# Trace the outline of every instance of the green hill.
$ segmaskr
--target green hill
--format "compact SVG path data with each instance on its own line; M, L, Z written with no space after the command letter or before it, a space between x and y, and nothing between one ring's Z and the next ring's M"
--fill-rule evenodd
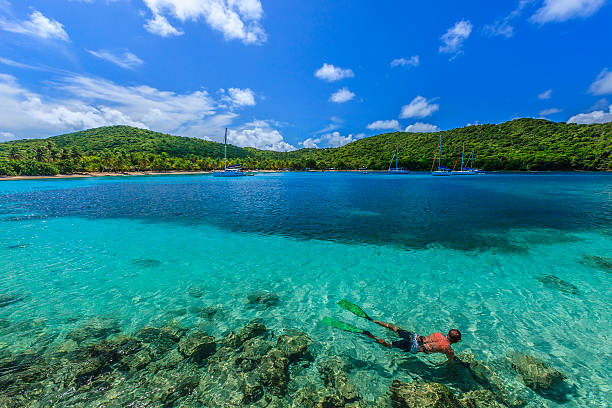
M365 167L372 169L386 169L394 153L396 144L400 146L399 165L415 170L430 170L441 134L442 138L442 162L452 168L465 142L467 156L475 151L475 165L486 170L612 170L612 123L588 125L565 124L533 119L519 119L497 125L477 125L435 133L415 133L395 132L365 138L338 148L316 149L303 149L291 152L274 152L228 145L228 155L232 164L240 163L247 168L277 169L281 168L354 169ZM42 139L29 139L0 143L0 175L42 175L64 173L101 171L156 170L208 170L222 167L223 144L195 138L174 136L126 126L113 126L93 129Z

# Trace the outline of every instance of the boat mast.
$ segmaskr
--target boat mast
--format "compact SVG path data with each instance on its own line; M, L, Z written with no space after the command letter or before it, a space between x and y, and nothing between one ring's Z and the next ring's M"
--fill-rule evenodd
M395 167L397 170L398 166L398 160L399 148L399 144L397 144L396 147L396 165Z
M461 165L461 169L463 172L464 164L464 153L465 143L463 142L462 152Z
M227 170L227 128L225 129L224 146L224 170Z
M439 162L438 170L440 170L441 165L440 161L442 149L441 146L441 133L440 135L439 150L439 154L438 158Z

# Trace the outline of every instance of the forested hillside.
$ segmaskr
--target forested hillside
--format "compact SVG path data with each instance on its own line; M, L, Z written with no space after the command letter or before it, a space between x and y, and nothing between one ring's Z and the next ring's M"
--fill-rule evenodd
M246 168L275 169L288 168L297 170L306 168L317 169L356 169L364 166L370 169L387 169L394 154L396 145L399 144L399 165L414 170L430 170L441 134L442 138L442 162L449 167L454 167L464 142L467 157L474 151L475 166L488 170L612 170L612 123L588 125L567 124L531 119L519 119L497 125L477 125L435 133L414 133L396 132L369 137L338 148L296 150L292 152L274 152L228 146L228 156L232 164L240 163ZM30 139L0 143L0 175L44 175L102 171L171 170L208 170L223 167L223 144L193 138L174 136L126 126L114 126L93 129L42 139Z

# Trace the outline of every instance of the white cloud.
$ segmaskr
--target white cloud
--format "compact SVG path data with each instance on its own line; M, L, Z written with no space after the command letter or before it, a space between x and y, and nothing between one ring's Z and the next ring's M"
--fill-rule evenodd
M439 48L439 52L444 53L457 53L461 52L461 48L464 42L470 35L472 31L473 27L470 21L465 20L461 20L456 23L453 27L449 28L447 32L441 37L443 44Z
M254 92L249 88L242 89L238 88L228 88L228 95L224 96L222 99L230 103L232 107L253 106L256 104ZM221 93L224 93L223 89Z
M7 141L16 139L16 137L13 133L9 132L1 132L0 130L0 141Z
M501 20L503 21L498 21L493 24L484 26L484 32L492 36L500 36L510 38L514 35L514 27L505 20Z
M589 92L595 95L612 94L612 71L609 72L607 69L604 69L598 76L596 80L592 83L589 89Z
M499 20L492 24L484 26L484 32L489 35L494 36L502 36L507 38L511 38L514 34L514 28L511 24L511 21L521 15L524 8L528 5L534 2L536 0L520 0L518 7L511 12L501 20Z
M344 69L330 64L324 63L322 67L317 70L314 75L319 79L324 80L329 82L333 82L341 80L345 78L350 78L354 77L354 72L350 69Z
M588 113L581 113L571 117L568 121L568 123L585 124L603 123L612 122L612 105L610 105L607 112L604 110L598 110Z
M91 54L101 59L105 60L125 69L134 69L138 67L143 64L142 60L134 54L126 50L117 53L107 50L100 50L96 51L90 50L86 50Z
M178 31L168 23L165 16L170 15L183 22L187 20L195 21L202 19L213 29L222 33L226 40L239 40L246 44L258 44L266 41L266 35L260 24L263 14L263 10L260 0L143 0L153 13L154 19L148 22L146 26L157 25L167 28L165 32L175 36ZM151 31L160 34L165 31ZM158 19L158 23L152 23Z
M378 120L367 125L367 128L371 130L378 130L395 129L399 129L399 123L398 121L394 119L395 120Z
M153 34L159 35L163 37L179 36L185 33L177 29L169 23L165 17L159 14L154 14L154 18L148 20L144 26L146 30Z
M330 133L325 134L318 137L312 137L298 143L305 148L339 147L355 141L365 137L365 133L354 134L350 134L346 136L341 135L339 132L335 131Z
M400 115L402 119L415 117L416 118L423 118L429 116L435 112L439 110L439 105L434 103L433 104L433 100L428 100L422 96L417 96L407 105L403 106Z
M355 94L348 89L347 87L343 87L336 92L332 94L329 100L332 102L337 103L343 103L349 101L355 97Z
M5 31L27 35L44 39L57 39L65 41L69 41L69 37L64 29L62 24L57 21L47 18L40 12L35 10L30 15L30 20L22 21L11 21L4 19L0 19L0 29Z
M413 56L408 59L404 58L394 59L390 64L391 67L405 66L409 66L416 67L420 65L420 57L418 56Z
M285 151L290 151L295 150L295 147L285 141L281 133L272 127L270 121L256 120L242 126L236 130L230 130L228 136L232 144L243 147L249 146L264 150Z
M231 112L217 113L218 103L204 91L198 91L182 94L160 90L147 86L137 86L125 87L104 79L94 78L75 75L64 77L51 83L56 91L62 97L52 98L45 97L22 87L12 75L0 74L0 129L27 137L38 137L70 131L109 125L129 125L188 136L220 140L222 136L220 128L229 124L237 115Z
M439 127L435 125L421 122L417 122L413 124L406 127L405 132L418 133L429 133L441 131Z
M541 110L539 114L542 116L546 116L562 112L563 111L562 109L554 108L551 108L547 109Z
M585 18L594 14L605 4L605 0L544 0L543 6L531 17L531 21L542 24L550 22L561 22L576 18Z
M538 93L538 98L543 100L547 100L551 98L553 90L554 89L549 89L545 91L539 94Z

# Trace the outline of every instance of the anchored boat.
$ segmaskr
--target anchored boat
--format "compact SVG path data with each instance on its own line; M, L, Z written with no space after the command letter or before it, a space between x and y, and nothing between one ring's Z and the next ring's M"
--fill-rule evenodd
M224 171L214 171L213 174L214 177L239 177L248 175L242 169L241 165L233 165L227 166L227 128L225 129L224 148Z
M464 157L465 143L463 143L461 158L461 170L455 171L457 170L451 170L451 175L475 175L477 174L475 170L471 168L465 167L464 166ZM472 159L473 161L473 157L472 155Z
M432 164L432 168L431 175L434 176L450 176L451 174L451 170L447 168L441 166L441 158L440 158L442 151L441 142L442 144L442 137L440 133L439 149L439 153L437 148L436 153L433 161ZM438 169L434 171L433 168L434 168L436 156L437 156L438 160Z
M388 170L388 173L397 174L405 174L409 173L409 169L403 168L398 167L399 146L397 143L396 147L396 151L394 156L391 160ZM393 162L393 158L395 158L395 167L391 167L391 163Z

